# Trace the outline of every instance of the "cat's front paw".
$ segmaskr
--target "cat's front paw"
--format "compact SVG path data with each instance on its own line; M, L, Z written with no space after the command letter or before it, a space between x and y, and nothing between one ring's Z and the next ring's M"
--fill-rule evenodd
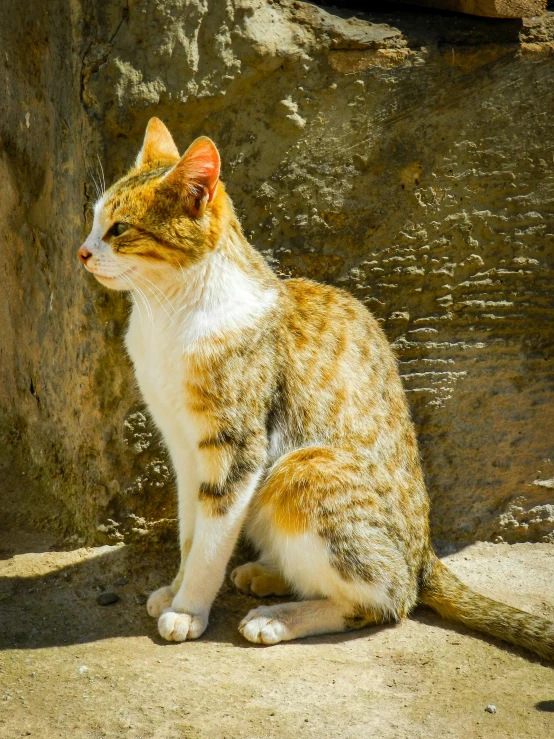
M171 607L174 597L174 592L170 586L166 586L158 589L150 595L147 601L147 611L150 616L154 618L159 618L163 612Z
M198 638L206 629L208 622L207 616L199 615L192 615L185 613L179 613L171 610L167 610L158 618L158 630L161 637L168 641L182 642L186 640Z

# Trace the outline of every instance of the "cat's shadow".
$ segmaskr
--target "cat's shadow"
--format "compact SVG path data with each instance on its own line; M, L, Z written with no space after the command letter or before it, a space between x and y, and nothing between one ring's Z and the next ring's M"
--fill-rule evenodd
M31 649L87 643L118 637L146 637L156 644L171 647L172 643L164 641L158 634L155 620L148 616L145 604L146 594L157 587L170 581L177 553L174 547L164 548L164 557L154 550L147 552L142 547L109 548L93 557L88 557L45 574L10 575L10 566L5 568L6 575L0 577L0 650ZM255 606L278 602L285 599L260 599L237 592L227 579L212 609L209 626L201 640L217 643L226 643L240 648L259 649L264 645L254 645L245 640L237 629L241 619ZM318 636L287 644L333 644L352 640L394 626L387 624L354 632ZM118 602L103 606L96 601L102 592L114 592L119 598ZM230 563L229 570L246 559L240 555Z
M81 644L119 637L147 637L157 645L171 647L173 643L164 641L158 634L155 620L147 615L145 603L147 593L170 580L178 554L175 547L165 543L161 548L132 545L118 548L110 548L45 574L31 574L25 577L9 574L10 566L6 567L6 575L0 577L0 650L30 649ZM255 645L246 641L238 631L239 622L253 607L278 602L285 599L260 599L240 593L234 589L227 576L223 587L212 608L209 627L201 639L212 643L227 644L243 649L263 649L265 645ZM332 645L370 636L397 626L392 623L349 632L316 636L297 641L282 643L281 647L294 648L300 645ZM452 633L469 634L499 647L500 643L459 626L446 623L428 609L417 609L411 618ZM120 599L111 605L99 606L97 599L101 592L115 592ZM526 651L502 644L503 648L536 662L541 660ZM243 550L230 562L229 571L245 559Z

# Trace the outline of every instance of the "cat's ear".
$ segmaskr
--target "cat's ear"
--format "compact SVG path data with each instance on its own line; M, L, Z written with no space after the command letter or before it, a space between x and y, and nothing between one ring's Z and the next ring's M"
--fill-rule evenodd
M172 163L179 159L179 152L168 129L160 119L152 117L147 126L142 147L136 159L135 165L138 169L155 161Z
M207 206L213 199L216 193L219 180L220 168L220 158L218 150L212 140L202 135L194 141L180 160L166 176L166 185L177 190L186 202L189 210L194 217L202 217Z

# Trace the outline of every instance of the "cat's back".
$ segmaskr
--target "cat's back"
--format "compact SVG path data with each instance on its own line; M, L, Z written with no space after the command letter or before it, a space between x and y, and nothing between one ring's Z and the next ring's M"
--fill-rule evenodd
M297 418L301 418L306 435L317 436L317 430L326 429L329 440L335 437L350 438L354 444L365 446L388 434L386 448L396 447L400 437L404 438L410 447L416 442L393 351L378 323L361 302L343 290L304 279L290 279L282 283L285 299L282 340L286 381L286 392Z
M345 291L338 288L302 278L285 280L282 285L286 298L283 325L290 361L304 368L309 373L305 379L319 379L322 384L348 369L358 371L363 368L365 375L381 376L385 374L397 376L396 361L391 348L377 321L361 302ZM319 376L318 372L324 365L326 369L323 376Z
M394 354L377 321L361 303L343 290L303 279L283 281L286 306L282 323L283 383L283 395L294 443L299 445L328 444L356 450L393 471L404 470L412 478L420 478L416 439ZM293 437L296 423L299 435Z

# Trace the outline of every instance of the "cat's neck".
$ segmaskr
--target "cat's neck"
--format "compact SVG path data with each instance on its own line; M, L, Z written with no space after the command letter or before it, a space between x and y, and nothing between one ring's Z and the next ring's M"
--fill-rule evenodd
M255 324L278 301L279 281L262 258L244 238L239 228L227 229L214 249L199 262L185 270L174 270L164 281L157 284L141 282L139 291L134 289L134 302L133 317L139 322L143 330L170 331L190 345L205 338L247 328Z

